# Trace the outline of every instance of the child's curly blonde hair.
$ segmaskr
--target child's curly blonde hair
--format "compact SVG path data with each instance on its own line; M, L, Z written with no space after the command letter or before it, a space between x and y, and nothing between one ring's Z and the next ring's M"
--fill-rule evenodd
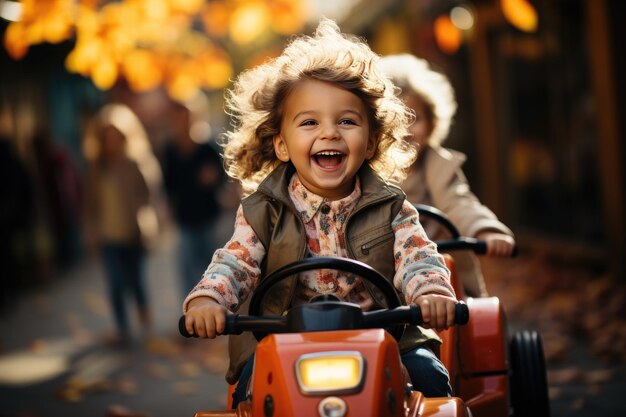
M427 61L409 54L388 55L379 60L378 66L386 75L390 77L393 83L402 90L402 95L413 93L417 95L425 104L428 108L431 118L432 131L427 142L430 147L438 147L447 137L457 106L453 89L447 77L443 74L432 69Z
M284 100L298 81L309 79L330 82L353 93L361 98L367 110L372 134L378 138L377 150L369 162L373 169L384 179L391 181L401 181L415 158L415 151L405 139L413 117L411 112L397 96L397 90L385 75L375 65L379 58L364 41L356 37L341 33L336 23L323 17L313 37L301 36L292 40L280 56L240 74L231 90L227 91L226 100L227 110L233 118L234 129L224 135L224 162L228 174L241 182L245 194L255 191L259 183L275 168L282 163L275 155L273 139L280 132Z

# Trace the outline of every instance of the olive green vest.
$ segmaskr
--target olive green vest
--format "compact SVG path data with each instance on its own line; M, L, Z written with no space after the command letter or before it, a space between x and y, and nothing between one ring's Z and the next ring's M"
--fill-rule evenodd
M295 168L288 163L279 166L260 184L257 191L243 200L242 205L244 216L265 248L266 255L261 266L262 272L262 279L284 265L303 259L307 252L306 234L304 224L289 196L288 185ZM391 226L393 220L399 212L405 199L405 195L400 189L381 180L366 163L358 172L363 193L346 223L346 244L349 257L363 262L374 268L392 282L395 274L394 250L394 233ZM226 376L228 383L235 383L243 366L255 349L256 341L250 332L235 336L231 335L229 341L230 366ZM281 315L288 309L296 288L296 277L283 280L264 298L263 315ZM400 349L404 351L433 338L434 334L425 337L417 327L412 326L406 330L400 344ZM365 282L367 288L378 306L385 307L384 299L379 290ZM247 302L241 309L243 314L247 313Z

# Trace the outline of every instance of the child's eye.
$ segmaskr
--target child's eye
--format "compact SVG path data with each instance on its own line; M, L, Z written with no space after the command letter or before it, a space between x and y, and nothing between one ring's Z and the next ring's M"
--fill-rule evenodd
M356 125L356 122L354 120L350 119L341 119L338 124L343 125Z
M311 126L316 125L316 122L313 120L305 120L299 125L302 126Z

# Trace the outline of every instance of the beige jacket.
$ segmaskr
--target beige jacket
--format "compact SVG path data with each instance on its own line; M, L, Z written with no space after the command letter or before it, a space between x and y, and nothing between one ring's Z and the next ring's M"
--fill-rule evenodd
M466 159L465 155L460 152L441 147L432 148L428 147L421 151L419 157L405 181L401 185L409 201L415 204L426 204L443 211L463 236L474 237L481 231L492 231L506 234L513 236L512 231L500 221L490 209L481 203L477 197L471 191L467 180L462 170L462 166ZM452 254L455 261L457 272L468 295L473 296L486 296L487 292L478 260L474 254L467 251L456 251ZM445 238L441 229L432 221L419 219L432 241Z
M146 183L136 163L129 159L123 159L105 167L95 164L89 167L86 184L86 215L87 227L98 234L100 241L121 244L133 244L142 243L142 234L138 219L139 210L149 204L150 193Z

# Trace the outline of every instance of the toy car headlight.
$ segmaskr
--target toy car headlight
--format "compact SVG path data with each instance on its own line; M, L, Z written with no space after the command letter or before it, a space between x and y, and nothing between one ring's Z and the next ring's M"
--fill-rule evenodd
M300 389L305 394L317 395L348 393L359 392L364 374L364 360L362 356L359 352L347 351L335 351L333 352L322 352L307 354L300 356L296 362L295 367L296 375Z

